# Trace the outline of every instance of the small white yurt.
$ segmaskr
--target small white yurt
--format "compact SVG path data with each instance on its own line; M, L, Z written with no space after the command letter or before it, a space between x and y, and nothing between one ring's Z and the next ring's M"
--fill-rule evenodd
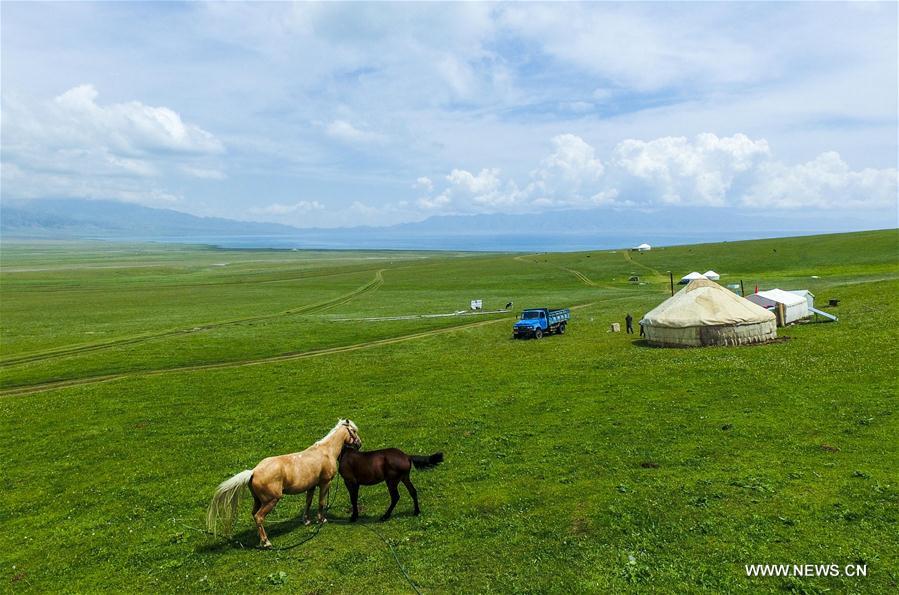
M808 304L805 298L790 292L777 289L762 291L746 296L746 299L765 308L774 309L779 303L785 305L785 315L784 324L788 324L797 320L809 317Z
M642 252L650 251L651 250L651 246L650 245L646 243L642 243L635 248L637 251Z
M687 284L695 280L701 279L705 279L705 276L695 271L688 274L681 278L678 284Z
M703 274L704 277L710 280L716 281L720 279L720 275L716 272L713 270L709 270L704 273Z
M641 321L647 340L651 345L670 347L722 345L738 345L767 342L777 338L775 315L712 281L705 279L698 279L690 282L686 287L646 314Z

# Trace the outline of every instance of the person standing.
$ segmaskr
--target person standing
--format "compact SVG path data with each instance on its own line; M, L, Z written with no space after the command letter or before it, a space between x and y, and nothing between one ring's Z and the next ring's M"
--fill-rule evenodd
M645 329L642 321L643 320L639 321L640 331L639 336L642 337L640 338L645 337Z
M633 318L630 313L627 313L625 318L626 326L626 333L629 334L633 334Z

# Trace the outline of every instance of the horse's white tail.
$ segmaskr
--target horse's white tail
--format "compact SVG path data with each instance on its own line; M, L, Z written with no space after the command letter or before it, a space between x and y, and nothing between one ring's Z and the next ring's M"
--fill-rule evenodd
M244 492L244 488L248 488L252 475L252 470L245 470L222 482L218 487L210 503L207 514L207 529L215 535L217 528L217 520L220 516L223 521L223 531L224 535L230 535L237 509Z

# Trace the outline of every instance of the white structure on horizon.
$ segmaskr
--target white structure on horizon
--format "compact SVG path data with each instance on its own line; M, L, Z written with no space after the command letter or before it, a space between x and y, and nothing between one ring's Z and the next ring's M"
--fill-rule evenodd
M635 250L642 252L650 251L652 249L650 245L647 243L643 243L637 246L636 246Z
M720 275L716 272L713 270L708 270L702 275L706 278L710 280L716 281L720 279Z

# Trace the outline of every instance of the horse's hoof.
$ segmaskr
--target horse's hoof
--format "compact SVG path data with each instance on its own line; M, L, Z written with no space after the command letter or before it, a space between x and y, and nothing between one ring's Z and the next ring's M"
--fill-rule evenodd
M273 546L272 546L271 542L267 541L265 542L260 544L260 549L268 550L272 549Z
M358 517L356 516L352 516L351 518L350 516L349 522L353 523L357 521Z
M328 522L327 519L328 518L323 518L319 519L319 521L321 524L324 524Z
M304 525L307 526L311 525L312 521L309 519L305 519L304 521Z
M414 510L413 513L414 516L419 516L421 513L421 511L419 510Z
M390 519L390 516L383 516L379 518L379 522L385 522Z

